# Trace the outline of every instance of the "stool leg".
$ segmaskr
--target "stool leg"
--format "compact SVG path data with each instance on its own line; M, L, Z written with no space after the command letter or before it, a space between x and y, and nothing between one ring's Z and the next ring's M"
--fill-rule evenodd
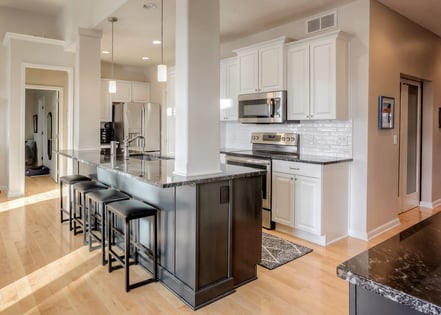
M82 204L82 208L83 226L83 245L87 245L87 235L89 227L88 218L88 209L86 201L87 199L87 194L85 191L82 195L82 200L83 200Z
M93 243L91 231L92 213L92 208L95 212L96 210L96 208L97 202L92 200L91 198L88 198L88 213L89 231L88 236L89 242L88 240L89 246L89 251L93 250L92 249L92 243Z
M72 185L69 185L68 188L68 195L69 201L68 199L68 204L69 210L68 208L69 214L69 228L71 232L73 230L73 226L72 221L73 215L72 210L73 212L73 208L75 205L75 201L73 201L72 196L72 189L73 191Z
M155 214L154 217L154 244L153 259L154 267L153 265L154 271L154 280L156 281L158 278L158 266L157 247L157 214Z
M106 214L107 208L105 204L102 204L101 207L101 237L102 261L102 265L104 265L106 264L105 253L106 235L105 237L106 231L106 227L108 228L106 221Z
M124 259L125 265L124 263L125 271L125 282L126 292L130 292L130 280L129 276L130 260L130 222L126 220L125 225L125 255Z
M63 223L63 193L62 186L62 182L60 179L60 185L59 183L60 189L60 223Z
M107 226L108 228L108 272L110 273L112 270L112 265L111 248L113 241L112 236L113 230L112 232L113 226L113 213L111 213L110 210L107 214L108 222Z
M69 192L70 195L73 195L73 199L71 199L71 210L70 210L72 218L73 218L73 226L72 228L75 236L77 233L77 224L76 220L77 216L77 191L73 188L72 187L72 192Z

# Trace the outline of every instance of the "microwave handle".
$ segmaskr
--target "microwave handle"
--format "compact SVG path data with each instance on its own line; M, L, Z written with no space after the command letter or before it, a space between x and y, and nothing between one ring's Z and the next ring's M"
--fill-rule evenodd
M268 107L269 116L272 117L274 113L274 99L273 98L269 99L269 102L267 103Z

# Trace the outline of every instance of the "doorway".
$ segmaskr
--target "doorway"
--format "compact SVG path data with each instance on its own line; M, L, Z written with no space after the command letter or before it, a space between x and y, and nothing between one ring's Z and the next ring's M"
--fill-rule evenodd
M419 206L421 195L420 189L421 185L421 109L422 105L421 100L421 95L422 87L420 82L405 79L401 78L401 85L400 120L400 145L399 180L399 200L400 202L399 213L406 211L415 207Z
M26 138L25 143L26 147L25 154L25 168L32 170L25 173L38 175L49 174L55 182L58 182L59 170L58 156L55 152L59 149L59 131L60 125L58 117L59 117L60 106L62 107L63 88L57 87L37 86L27 85L25 89L25 105L26 113L25 136Z

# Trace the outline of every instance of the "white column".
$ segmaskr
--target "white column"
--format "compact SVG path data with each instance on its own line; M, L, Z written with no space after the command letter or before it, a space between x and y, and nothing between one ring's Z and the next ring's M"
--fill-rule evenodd
M176 0L176 7L176 128L175 174L189 176L216 173L220 171L219 150L219 39L219 0Z
M99 149L99 141L100 93L101 64L100 55L100 45L102 33L99 31L80 28L76 42L75 90L74 123L74 147L76 150L83 149Z

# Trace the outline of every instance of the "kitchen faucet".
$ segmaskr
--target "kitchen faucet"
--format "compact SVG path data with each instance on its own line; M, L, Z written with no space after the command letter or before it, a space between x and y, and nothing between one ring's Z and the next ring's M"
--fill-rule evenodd
M130 139L127 137L124 138L123 143L124 158L128 158L129 156L129 151L128 147L130 143L138 139L143 139L143 145L145 140L144 136L140 135L138 135Z

